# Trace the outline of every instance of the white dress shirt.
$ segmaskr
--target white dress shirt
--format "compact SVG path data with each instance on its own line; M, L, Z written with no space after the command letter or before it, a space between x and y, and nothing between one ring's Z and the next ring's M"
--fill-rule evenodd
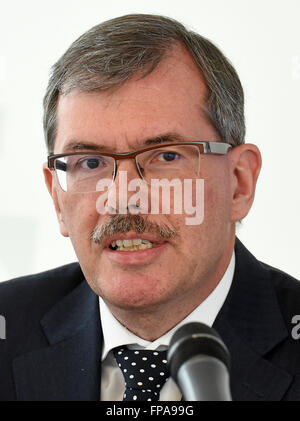
M125 388L125 383L122 372L117 364L113 354L113 348L123 345L129 345L128 347L133 349L162 350L167 348L174 332L182 325L191 322L201 322L211 327L215 320L227 296L232 282L235 266L235 254L233 252L230 262L223 277L216 287L208 297L191 313L175 327L159 338L152 342L147 341L135 335L118 322L112 314L100 296L99 299L100 311L103 334L102 364L101 393L101 400L106 401L122 401ZM180 401L182 396L177 386L170 377L160 391L160 401Z

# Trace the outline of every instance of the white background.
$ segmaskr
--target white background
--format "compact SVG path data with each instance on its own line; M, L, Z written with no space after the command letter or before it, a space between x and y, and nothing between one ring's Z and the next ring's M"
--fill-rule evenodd
M258 185L255 203L250 214L243 222L238 234L240 238L256 257L293 275L300 279L300 252L299 237L300 193L299 189L300 169L300 0L162 0L158 1L116 0L105 1L95 0L34 0L5 2L1 0L0 35L0 255L0 280L44 270L76 260L70 241L60 236L52 203L44 185L42 173L42 163L47 159L42 130L42 100L51 66L77 37L92 26L110 18L129 13L156 13L173 17L215 42L232 61L239 74L245 90L246 102L247 141L255 143L260 147L263 158L263 168Z

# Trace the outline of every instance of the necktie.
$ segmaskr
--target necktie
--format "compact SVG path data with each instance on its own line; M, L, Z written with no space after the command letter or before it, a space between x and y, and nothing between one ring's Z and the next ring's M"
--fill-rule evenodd
M169 376L167 365L167 351L133 350L129 350L126 346L114 349L114 354L117 362L123 374L125 382L126 388L123 399L123 401L132 401L136 400L143 401L158 401L160 390L168 378Z

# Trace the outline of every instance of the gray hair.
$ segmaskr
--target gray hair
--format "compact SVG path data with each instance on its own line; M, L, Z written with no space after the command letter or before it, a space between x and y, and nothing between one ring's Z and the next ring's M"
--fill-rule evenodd
M194 59L205 79L209 94L206 104L206 111L212 123L224 142L236 145L244 143L245 131L244 108L244 93L238 76L232 65L219 49L212 42L196 33L188 30L180 23L173 19L156 15L132 14L110 20L93 27L76 40L63 55L53 66L44 101L44 130L46 143L49 153L53 153L56 134L56 112L59 95L66 95L73 90L86 91L100 91L116 89L139 71L143 78L153 71L172 46L179 43L184 46Z

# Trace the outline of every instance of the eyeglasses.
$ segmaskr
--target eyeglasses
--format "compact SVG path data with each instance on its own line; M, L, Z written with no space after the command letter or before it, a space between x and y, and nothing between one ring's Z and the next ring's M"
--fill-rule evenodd
M226 155L232 145L220 142L192 141L194 142L184 142L161 144L130 152L118 153L113 153L103 152L99 153L89 152L77 152L66 154L57 154L48 156L48 168L55 171L60 185L63 191L73 193L81 193L94 192L98 191L97 184L101 179L111 179L113 184L118 170L117 162L126 159L134 159L138 175L150 185L152 179L163 179L171 180L175 178L184 179L192 179L199 176L200 166L200 154L209 154Z

